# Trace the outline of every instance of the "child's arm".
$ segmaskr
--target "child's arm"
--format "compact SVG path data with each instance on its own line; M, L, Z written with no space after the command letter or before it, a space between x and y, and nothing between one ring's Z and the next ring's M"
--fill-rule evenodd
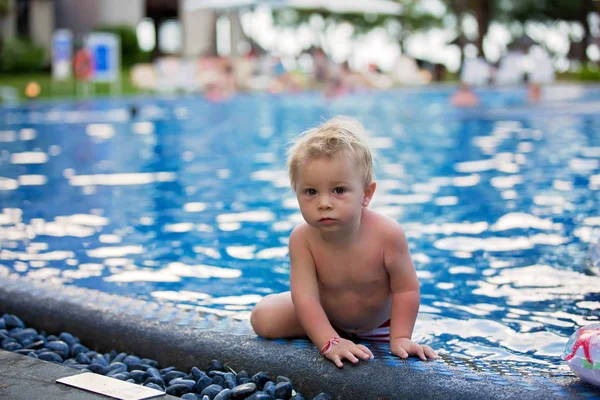
M427 358L438 358L435 353L429 346L416 344L411 338L420 303L420 294L418 278L411 258L405 234L399 225L394 224L391 233L388 237L384 252L384 263L389 274L392 294L392 307L390 341L390 348L392 353L403 358L413 355L418 355L423 361Z
M289 247L291 267L290 282L292 299L297 316L304 330L310 339L319 349L323 349L327 344L331 343L330 349L323 355L335 363L339 368L343 367L342 359L347 359L354 363L358 362L358 357L366 360L373 357L372 353L364 346L355 344L349 340L341 339L332 326L320 302L319 291L314 261L310 251L307 247L303 233L304 225L294 229L290 237ZM338 338L335 344L330 342L334 338Z

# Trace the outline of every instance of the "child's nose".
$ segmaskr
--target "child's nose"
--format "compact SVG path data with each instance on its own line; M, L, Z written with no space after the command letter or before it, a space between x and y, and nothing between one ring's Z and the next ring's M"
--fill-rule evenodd
M324 210L329 209L332 207L331 200L330 202L329 196L325 195L321 195L319 198L318 206L320 210Z

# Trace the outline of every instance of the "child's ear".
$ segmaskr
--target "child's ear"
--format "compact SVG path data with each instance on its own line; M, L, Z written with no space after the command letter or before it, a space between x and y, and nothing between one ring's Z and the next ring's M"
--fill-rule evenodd
M374 194L376 187L376 182L371 182L367 187L364 192L364 196L362 204L363 207L367 207L369 204Z

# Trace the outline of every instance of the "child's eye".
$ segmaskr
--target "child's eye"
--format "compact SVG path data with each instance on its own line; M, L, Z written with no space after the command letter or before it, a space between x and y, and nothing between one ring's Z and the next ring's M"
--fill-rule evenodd
M305 192L307 195L312 196L316 195L316 193L317 193L315 189L306 189Z
M334 193L338 195L340 195L346 192L346 189L342 187L338 187L334 189Z

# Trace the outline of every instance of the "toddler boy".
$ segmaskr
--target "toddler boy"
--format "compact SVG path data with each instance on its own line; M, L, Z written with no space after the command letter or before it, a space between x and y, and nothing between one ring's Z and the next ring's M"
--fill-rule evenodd
M290 235L289 248L291 266L290 279L291 292L269 295L262 299L252 311L251 324L258 335L268 338L278 338L306 336L321 350L322 355L341 367L343 358L354 363L374 357L366 346L355 344L359 339L389 341L391 353L403 358L414 354L423 360L438 358L429 346L416 344L411 337L420 302L419 284L404 232L397 222L367 208L376 189L373 168L373 157L364 137L364 129L360 123L346 117L337 117L316 128L310 129L298 138L288 153L288 167L291 185L296 194L301 212L305 222L294 229Z

